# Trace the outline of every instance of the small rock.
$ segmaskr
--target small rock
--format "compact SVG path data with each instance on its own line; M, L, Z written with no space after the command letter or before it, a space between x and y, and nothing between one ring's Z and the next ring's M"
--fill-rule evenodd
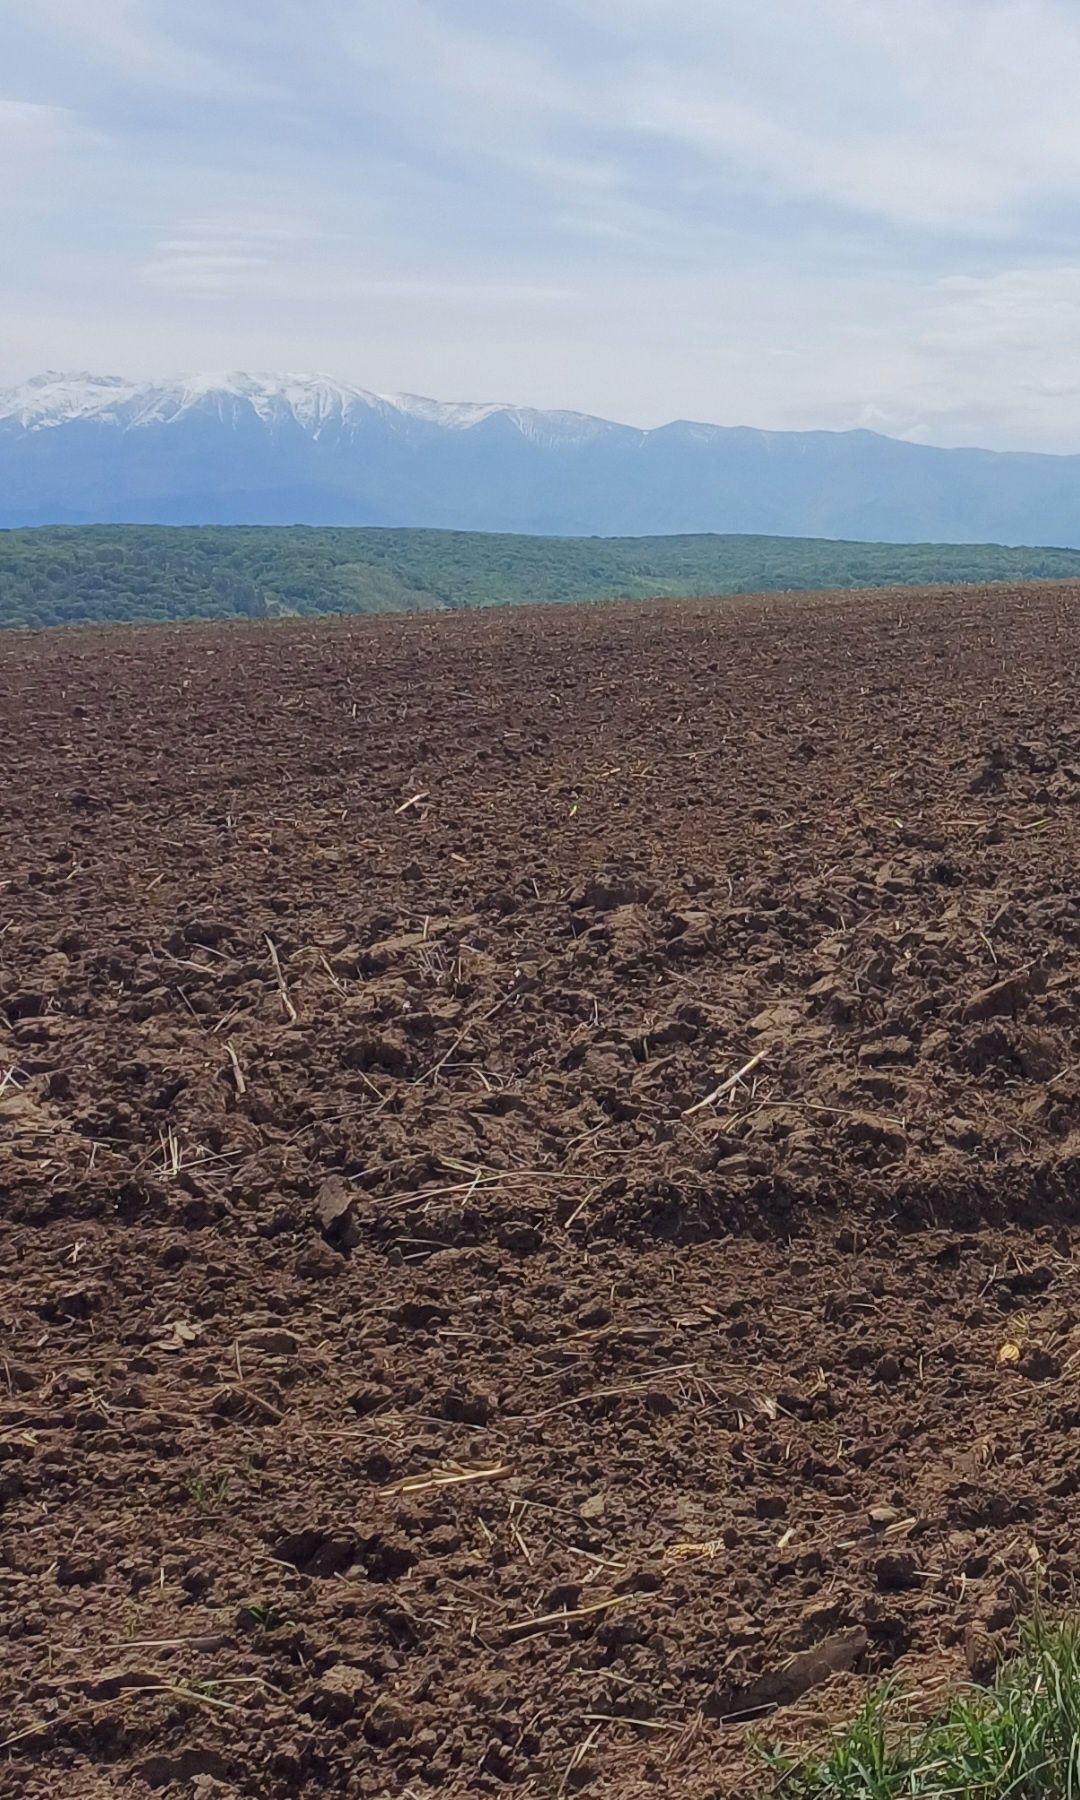
M189 1749L173 1754L154 1755L133 1766L132 1773L153 1789L164 1788L175 1782L192 1782L201 1775L207 1775L217 1780L228 1779L224 1758L213 1750Z
M413 1725L411 1717L400 1704L383 1695L375 1703L368 1714L364 1727L364 1733L370 1743L385 1747L400 1739L411 1736Z
M85 1320L100 1306L103 1290L100 1284L93 1283L65 1286L37 1305L36 1309L42 1318L51 1323L69 1320Z
M809 1650L794 1655L778 1669L768 1671L742 1689L721 1689L707 1709L714 1717L738 1717L744 1713L753 1714L763 1709L794 1704L806 1693L837 1675L855 1669L867 1652L869 1640L865 1628L855 1627L834 1634Z
M399 1306L392 1315L395 1321L410 1330L429 1330L440 1324L448 1322L450 1315L449 1309L443 1304L433 1301L410 1300Z
M576 1323L582 1330L589 1330L600 1329L609 1324L613 1316L611 1309L607 1305L599 1304L585 1308L576 1315Z
M380 1582L391 1582L399 1580L414 1568L418 1557L409 1540L401 1533L386 1532L377 1534L361 1545L361 1558L369 1579Z
M898 1035L891 1037L881 1038L860 1047L858 1054L859 1063L871 1067L885 1067L912 1063L915 1059L915 1046L909 1037Z
M274 1774L284 1781L291 1783L294 1790L298 1787L303 1775L303 1759L300 1745L293 1743L285 1743L277 1746L271 1754L270 1767Z
M55 1577L57 1584L63 1587L83 1587L96 1585L104 1580L107 1568L107 1559L103 1556L84 1556L64 1555L58 1561Z
M1036 1382L1056 1379L1063 1372L1059 1359L1046 1350L1036 1346L1025 1349L1018 1364L1019 1372L1029 1380Z
M920 1586L921 1577L915 1557L910 1552L891 1552L878 1557L874 1570L877 1587L884 1592L898 1592Z
M532 1254L542 1247L543 1237L539 1227L522 1221L507 1221L499 1226L495 1233L497 1243L502 1247L522 1255Z
M23 1365L5 1360L0 1365L0 1381L5 1381L10 1391L16 1393L28 1392L37 1385L38 1378L33 1371Z
M944 1120L944 1131L946 1142L955 1148L966 1151L976 1150L982 1142L982 1136L979 1126L974 1122L960 1115L951 1115Z
M471 1390L451 1389L443 1397L440 1407L441 1416L448 1420L478 1426L487 1425L495 1408L492 1397L481 1390Z
M85 1684L84 1691L88 1698L97 1701L112 1699L125 1692L153 1688L159 1685L160 1677L148 1669L142 1670L117 1665L108 1667L89 1678Z
M1002 1276L1002 1285L1015 1295L1036 1294L1043 1292L1052 1285L1054 1278L1053 1268L1047 1265L1038 1265L1029 1269L1020 1269Z
M241 1347L270 1355L286 1357L296 1356L299 1348L299 1340L292 1332L278 1329L251 1329L242 1331L238 1336Z
M341 1573L356 1560L358 1547L355 1537L348 1533L311 1528L281 1537L273 1546L273 1555L280 1561L291 1565L303 1574L325 1578Z
M879 1505L868 1509L868 1517L873 1527L879 1530L883 1530L899 1521L902 1515L896 1508L886 1505Z
M883 1151L890 1154L903 1155L909 1147L906 1132L889 1118L852 1110L847 1119L846 1135L853 1144Z
M366 1384L353 1391L348 1397L348 1404L359 1416L366 1417L385 1409L391 1404L393 1397L391 1389L384 1385Z
M989 1684L993 1679L1003 1655L1003 1644L980 1623L974 1622L966 1629L964 1643L965 1658L969 1672L973 1680L982 1684Z
M315 1201L315 1214L324 1238L345 1254L359 1241L359 1228L354 1214L355 1190L340 1176L332 1175L322 1183Z
M789 1033L802 1022L803 1015L800 1007L788 1003L765 1008L750 1021L748 1030L756 1035L783 1035Z
M1038 970L1029 970L1005 978L977 992L963 1009L963 1017L966 1022L979 1022L998 1017L1012 1017L1022 1010L1033 994L1045 990L1045 977Z
M648 1411L655 1416L663 1417L670 1416L677 1411L677 1402L672 1396L660 1390L652 1390L645 1395L645 1404Z
M324 1280L338 1276L343 1267L341 1257L331 1252L322 1242L313 1245L299 1256L296 1263L296 1272L299 1277L310 1280Z
M317 1718L333 1723L338 1723L369 1707L373 1698L373 1683L365 1671L350 1664L336 1663L324 1672L306 1703L306 1709Z

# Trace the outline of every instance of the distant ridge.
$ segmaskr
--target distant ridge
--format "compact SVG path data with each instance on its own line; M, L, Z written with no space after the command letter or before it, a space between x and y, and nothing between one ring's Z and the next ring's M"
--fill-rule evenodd
M0 526L77 523L382 525L603 536L713 532L825 537L865 541L1080 545L1080 457L934 448L866 432L769 432L682 420L648 430L572 412L548 411L494 402L445 402L408 394L384 394L318 375L240 373L146 383L87 373L46 373L0 394Z
M746 536L667 536L648 538L578 539L404 529L100 526L0 531L0 627L28 626L441 611L519 604L718 595L764 591L1028 581L1043 578L1080 580L1080 551L972 546L871 544Z

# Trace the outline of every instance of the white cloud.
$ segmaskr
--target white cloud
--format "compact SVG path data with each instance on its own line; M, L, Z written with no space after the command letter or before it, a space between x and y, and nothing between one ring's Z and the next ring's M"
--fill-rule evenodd
M22 279L20 229L35 239L66 206L69 197L77 191L85 168L101 150L103 140L72 110L65 106L0 98L0 164L4 173L0 185L0 211L5 233L5 272L8 283Z
M626 103L647 126L746 176L766 194L816 199L902 227L965 235L1017 230L1028 208L1070 196L1080 178L1080 129L1073 99L1080 83L1080 19L1047 0L907 0L901 9L891 0L769 0L752 8L723 7L719 31L702 22L716 16L672 2L684 29L679 60L671 61L653 39L628 80ZM655 7L617 0L638 18Z
M463 25L451 6L430 0L396 0L392 8L353 3L340 16L343 39L356 61L386 82L385 101L435 142L453 120L456 148L479 150L508 165L540 134L575 134L589 143L659 141L699 157L722 193L725 182L768 198L811 199L897 227L970 236L1016 232L1028 209L1071 197L1080 181L1080 128L1074 102L1080 87L1080 18L1053 0L904 0L770 0L717 0L576 0L572 11L597 34L591 57L555 56L539 14L511 5L492 15L488 29ZM558 188L581 162L554 147L546 165Z
M39 204L63 166L78 167L80 161L100 147L102 140L74 111L64 106L0 98L0 155L4 177L0 185L0 209L14 209Z
M267 259L230 253L201 251L193 247L178 247L145 264L140 273L149 286L162 288L172 293L200 297L222 296L252 285L250 278L261 274L268 266Z
M321 234L310 223L292 216L247 209L242 213L208 213L182 219L157 244L138 272L147 286L194 298L213 298L258 290L267 277L289 264L309 260Z
M1080 9L1062 0L534 0L123 0L10 0L0 15L0 146L7 280L0 334L0 378L67 361L151 373L175 367L323 366L369 386L576 406L652 424L677 414L775 426L864 424L937 441L1080 445L1080 276L1070 250L1080 190Z
M63 148L81 140L82 128L74 114L67 107L0 98L0 140L6 149L24 148L33 150Z
M388 268L373 272L349 245L313 221L298 216L251 213L244 215L209 215L182 220L169 234L160 238L138 272L145 285L180 296L211 299L243 294L260 301L294 301L320 307L365 299L478 307L558 305L575 298L575 289L552 282L459 278L439 269L431 258L423 274Z

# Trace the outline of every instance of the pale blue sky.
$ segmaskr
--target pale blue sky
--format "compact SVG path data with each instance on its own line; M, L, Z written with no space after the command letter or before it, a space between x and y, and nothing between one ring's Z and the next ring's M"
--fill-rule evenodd
M317 370L381 389L574 407L649 425L676 416L777 427L868 425L928 440L1080 450L1080 4L1075 0L6 0L0 13L0 383L51 367L152 376L204 369Z

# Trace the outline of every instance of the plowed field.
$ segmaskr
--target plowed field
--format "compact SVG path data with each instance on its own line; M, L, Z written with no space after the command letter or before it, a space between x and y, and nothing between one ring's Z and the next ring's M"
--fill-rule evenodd
M307 625L7 637L0 649L0 1611L0 1792L5 1796L319 1796L757 1794L769 1787L747 1735L807 1738L890 1673L921 1683L987 1672L1037 1580L1052 1599L1076 1583L1080 1470L1080 589L1051 586Z

